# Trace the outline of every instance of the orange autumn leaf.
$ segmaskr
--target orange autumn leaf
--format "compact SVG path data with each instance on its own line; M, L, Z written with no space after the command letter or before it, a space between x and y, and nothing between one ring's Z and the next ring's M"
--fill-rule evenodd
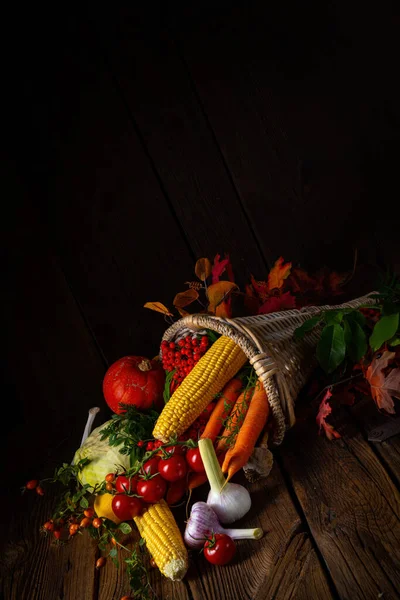
M223 280L209 286L207 292L209 304L208 310L213 313L215 313L218 306L229 297L233 290L238 289L237 285L229 281L225 281Z
M204 281L211 275L212 271L212 266L210 260L207 258L201 258L197 260L195 267L195 273L198 278L202 281Z
M390 371L386 376L383 371L388 365L390 361L395 358L395 352L390 352L386 351L379 357L374 357L366 372L366 380L370 383L372 396L379 409L385 410L388 414L395 414L394 403L392 397L400 399L400 368L396 368Z
M154 311L159 312L167 316L173 316L173 315L165 305L160 302L149 302L145 303L144 307Z
M275 263L268 276L268 286L269 290L280 289L283 285L285 280L289 275L292 267L292 263L284 263L283 257L280 257Z
M229 297L228 299L221 302L216 308L215 312L215 316L223 318L231 318L232 316L231 300Z
M177 294L174 299L173 304L176 308L183 308L187 306L193 302L198 299L199 295L197 291L193 288L189 288L189 289L183 292Z
M182 316L180 317L185 317L191 314L183 308L177 307L177 309L179 313Z
M255 291L261 302L264 302L269 296L269 289L267 283L264 281L256 281L253 275L251 275L251 282L252 286Z

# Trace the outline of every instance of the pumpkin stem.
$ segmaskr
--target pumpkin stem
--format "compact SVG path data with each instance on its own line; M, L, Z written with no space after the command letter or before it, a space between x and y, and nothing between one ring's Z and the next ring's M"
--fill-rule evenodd
M138 368L142 371L145 372L151 370L152 368L152 366L150 360L146 359L144 359L138 364Z

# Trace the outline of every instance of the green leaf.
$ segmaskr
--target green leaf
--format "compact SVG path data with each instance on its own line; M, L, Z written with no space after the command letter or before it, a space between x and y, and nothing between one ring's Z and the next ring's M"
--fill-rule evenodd
M87 507L88 509L89 504L88 500L86 499L88 498L82 497L80 501L80 505L81 507L86 509Z
M317 358L324 371L331 374L344 360L346 351L346 346L343 328L338 324L324 326L317 348Z
M371 348L375 351L381 347L383 343L387 341L392 338L396 334L399 324L399 313L394 314L381 317L379 321L376 323L369 341Z
M351 321L344 321L344 334L347 354L354 363L358 363L362 357L367 353L367 339L364 331L357 321L349 320Z
M146 543L144 538L142 536L139 541L139 546L141 547L145 545L145 543Z
M112 548L109 553L109 556L112 557L116 557L117 555L117 550L116 548Z
M351 310L353 311L349 312L344 315L344 319L348 321L354 321L358 323L361 327L365 327L366 321L365 316L358 310Z
M340 324L342 321L344 312L340 311L326 311L323 316L326 325L331 325Z
M388 344L393 347L400 345L400 337L394 337L390 340L389 340Z
M316 316L306 321L299 327L294 331L294 335L295 339L303 339L306 333L312 330L321 320L321 316Z
M122 522L119 526L118 528L121 532L125 534L129 534L132 530L131 526L127 523L126 522Z

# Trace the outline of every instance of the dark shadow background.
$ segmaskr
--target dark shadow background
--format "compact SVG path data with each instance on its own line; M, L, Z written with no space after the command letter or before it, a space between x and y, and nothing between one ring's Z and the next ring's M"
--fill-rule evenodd
M269 265L280 255L310 270L325 266L338 270L351 270L357 252L357 269L348 295L370 291L380 271L399 268L398 166L399 162L398 12L388 8L360 8L338 1L317 8L313 2L269 8L268 3L253 2L233 8L227 2L173 10L153 2L145 8L81 8L77 11L36 8L7 15L4 62L6 110L3 115L6 146L3 213L4 329L7 335L4 380L6 481L12 486L54 461L70 456L80 437L89 406L102 402L101 383L107 364L127 353L155 354L166 323L141 307L146 300L169 302L192 275L195 258L230 252L240 284L251 274L264 279Z

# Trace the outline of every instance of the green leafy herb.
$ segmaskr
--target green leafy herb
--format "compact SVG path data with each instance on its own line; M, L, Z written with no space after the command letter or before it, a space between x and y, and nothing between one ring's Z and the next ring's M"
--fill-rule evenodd
M399 312L393 314L381 317L379 321L376 323L369 341L371 346L373 350L377 350L381 347L383 343L389 340L394 337L396 333L399 326Z
M170 390L173 377L176 371L176 369L173 370L168 372L166 372L166 376L163 394L163 397L165 404L169 401L171 394Z
M321 336L317 346L317 357L320 364L327 373L332 373L344 360L346 352L346 346L344 334L344 330L340 324L326 325L321 334Z
M306 321L299 327L295 330L294 335L296 339L303 339L306 333L307 333L316 327L321 321L322 316L318 315Z
M138 448L138 442L144 440L151 439L155 423L159 415L156 411L152 410L148 412L141 412L134 406L125 406L126 412L120 415L113 415L111 422L101 433L101 440L108 439L109 446L117 446L122 445L119 451L123 454L130 455L130 462L132 466L144 456L145 448Z

